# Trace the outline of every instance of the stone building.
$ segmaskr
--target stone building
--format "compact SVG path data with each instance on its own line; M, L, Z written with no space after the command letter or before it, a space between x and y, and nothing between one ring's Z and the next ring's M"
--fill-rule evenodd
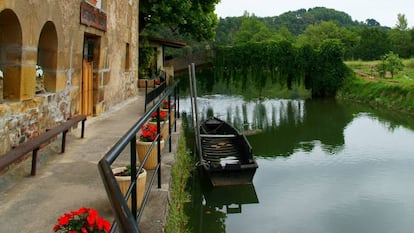
M137 82L138 68L138 0L73 0L67 1L45 0L0 0L0 156L19 143L43 133L47 129L74 115L85 114L92 117L100 114L118 103L138 94Z

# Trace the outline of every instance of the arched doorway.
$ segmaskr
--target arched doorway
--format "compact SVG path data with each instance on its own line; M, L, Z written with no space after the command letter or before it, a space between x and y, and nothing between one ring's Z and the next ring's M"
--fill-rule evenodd
M44 73L43 77L36 77L36 93L40 93L46 91L55 91L57 86L56 82L56 78L58 45L58 41L56 29L54 23L48 20L43 27L40 34L38 46L37 60L37 64L43 69Z
M0 89L0 102L3 102L4 99L20 99L21 95L21 91L20 86L21 78L22 44L22 32L20 23L17 16L13 11L9 9L4 9L0 14L0 68L3 72L3 76L2 83Z

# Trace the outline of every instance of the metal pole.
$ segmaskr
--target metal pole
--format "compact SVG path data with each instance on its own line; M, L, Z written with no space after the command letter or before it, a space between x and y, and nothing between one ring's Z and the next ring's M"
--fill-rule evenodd
M201 156L201 144L199 123L198 119L198 115L197 100L196 101L197 93L196 88L195 69L195 65L193 62L190 67L190 64L189 66L190 86L191 97L191 101L193 117L193 124L196 140L196 145L200 158Z
M195 64L193 63L191 64L192 68L193 84L194 97L195 107L196 126L196 130L197 136L199 155L202 156L201 146L200 129L199 121L198 116L197 98L197 88L195 70Z
M131 141L130 144L130 155L131 177L132 190L131 195L131 204L132 202L131 209L132 215L133 215L136 220L137 212L137 194L136 189L137 183L136 176L137 178L136 160L137 156L136 155L136 136L134 136Z

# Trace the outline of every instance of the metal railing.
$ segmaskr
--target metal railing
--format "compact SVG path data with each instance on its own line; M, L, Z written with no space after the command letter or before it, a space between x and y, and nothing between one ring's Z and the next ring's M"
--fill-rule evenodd
M144 115L131 128L105 155L99 162L98 166L112 209L115 219L110 232L115 232L118 227L120 232L129 233L139 233L138 226L150 194L151 189L157 177L158 182L158 188L161 188L161 151L160 142L161 138L160 134L161 130L160 126L160 106L163 100L168 100L168 103L171 103L171 97L173 94L175 106L175 119L179 117L178 81L175 84L166 89L164 93ZM143 161L138 167L133 165L137 164L136 146L137 134L141 128L151 117L153 112L157 112L157 129L158 135L152 144ZM111 166L128 146L130 146L131 183L131 184L125 196L122 193L113 173ZM157 149L158 162L153 174L145 191L141 207L138 213L137 204L137 193L136 188L138 176L143 168L145 162L149 156L151 149ZM163 123L163 127L169 127L168 136L169 151L171 152L171 130L174 123L174 131L176 131L176 120L172 123L171 120L167 123ZM131 209L128 207L127 200L131 197ZM170 120L171 111L170 107L167 116Z

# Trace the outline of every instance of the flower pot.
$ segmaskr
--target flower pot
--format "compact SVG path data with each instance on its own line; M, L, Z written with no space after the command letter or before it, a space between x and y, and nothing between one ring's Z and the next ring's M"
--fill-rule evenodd
M174 123L175 117L175 110L173 107L171 110L171 114L169 120L172 122L170 123ZM166 112L168 114L169 109L167 109L161 108L160 111Z
M141 207L145 192L146 179L147 173L145 169L143 169L141 174L139 174L136 187L137 197L137 206L138 210ZM126 167L119 167L117 168L112 169L112 170L115 175L115 179L117 180L118 184L123 195L126 195L126 191L127 192L130 185L131 177L129 176L123 176L117 175L115 174L120 173L125 170L126 170ZM131 198L129 198L128 203L129 208L131 208L131 204L132 202Z
M168 126L169 122L168 120L166 121L160 121L160 127L161 129L160 134L162 139L166 139L168 135L169 131L168 129L169 125ZM157 122L155 121L149 121L148 123L152 125L157 125Z
M155 142L155 144L150 153L150 154L143 167L148 170L154 170L156 167L158 162L157 153L157 142ZM152 142L145 142L137 139L136 144L136 148L139 160L142 163L148 150L150 149ZM163 149L164 145L164 140L161 140L161 144L160 146L161 150Z

